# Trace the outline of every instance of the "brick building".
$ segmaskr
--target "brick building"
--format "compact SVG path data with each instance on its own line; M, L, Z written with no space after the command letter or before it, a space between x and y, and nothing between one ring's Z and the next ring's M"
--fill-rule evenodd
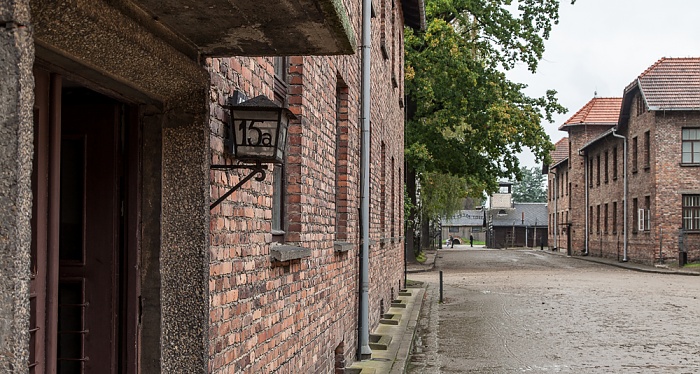
M586 235L585 228L586 216L578 213L584 208L586 196L584 187L586 177L585 170L588 160L578 152L587 142L613 127L618 121L621 98L595 98L590 101L561 126L559 130L568 132L568 136L558 141L551 155L553 163L548 170L548 191L549 241L552 249L564 250L570 253L574 250L582 250Z
M581 140L578 146L574 146L573 166L569 169L571 181L580 186L570 206L572 233L575 229L579 233L571 236L574 252L646 263L677 261L680 251L692 261L700 258L698 230L700 219L700 173L697 149L700 136L700 99L699 93L700 58L663 58L650 67L625 88L618 110L617 122L598 129L599 133ZM569 140L576 137L569 130ZM573 172L579 166L575 179Z
M32 2L0 0L3 25L0 47L1 89L0 218L0 372L7 373L81 372L88 373L331 372L357 359L360 198L360 57L361 7L358 2L329 0L232 2L224 0L201 2L174 0ZM371 41L370 174L369 325L375 327L381 311L402 285L403 241L402 169L403 161L403 25L418 28L424 25L421 0L374 1ZM288 107L297 116L289 129L285 165L268 171L266 180L250 180L213 210L209 205L244 177L245 172L210 170L211 164L237 164L224 146L229 117L225 106L240 95L250 98L261 95Z

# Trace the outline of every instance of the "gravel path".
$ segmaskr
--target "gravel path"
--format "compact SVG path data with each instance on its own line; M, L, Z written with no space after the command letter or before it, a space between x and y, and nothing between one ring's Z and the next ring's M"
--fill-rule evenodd
M409 373L503 373L526 372L601 373L700 373L700 283L696 277L641 273L549 254L538 251L468 250L441 250L436 263L436 271L412 275L408 278L429 283L428 297L419 322L419 335ZM445 299L443 304L438 304L438 270L443 270Z

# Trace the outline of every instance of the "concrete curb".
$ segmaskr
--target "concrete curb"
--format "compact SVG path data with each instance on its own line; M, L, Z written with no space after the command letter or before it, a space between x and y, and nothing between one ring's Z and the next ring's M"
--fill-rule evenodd
M416 297L420 297L420 301L419 305L414 305L409 317L405 332L399 346L396 359L391 369L390 374L401 374L405 373L408 366L408 361L411 354L417 331L417 327L419 316L425 302L426 296L426 287L424 284L421 289L420 294Z
M407 288L411 295L400 295L396 298L402 305L392 306L386 313L393 314L400 314L401 318L398 324L379 324L370 335L380 336L389 343L384 346L375 346L372 350L371 358L353 363L350 367L346 368L346 372L365 374L403 374L406 370L412 348L419 316L424 303L427 285L420 287L411 287Z
M689 271L654 267L647 265L640 264L629 262L619 262L612 260L588 256L570 256L560 252L544 251L539 251L531 250L540 253L546 253L552 255L563 256L584 261L601 264L634 271L657 274L665 274L691 276L700 276L700 272Z

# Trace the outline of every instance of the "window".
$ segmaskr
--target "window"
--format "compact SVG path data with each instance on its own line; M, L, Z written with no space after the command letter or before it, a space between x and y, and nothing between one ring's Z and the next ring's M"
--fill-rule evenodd
M283 222L285 187L284 179L285 179L284 165L275 165L273 173L272 219L271 224L272 233L278 241L282 240L281 236L284 232ZM278 56L273 58L274 72L275 73L273 86L274 96L274 100L277 104L285 106L287 100L288 89L287 78L287 71L289 62L287 56Z
M607 202L604 206L604 221L603 230L606 235L608 232L608 224L609 206Z
M617 153L617 147L614 147L612 151L612 174L613 180L617 179L618 170Z
M273 185L272 208L272 217L271 228L273 232L273 235L282 235L284 229L282 224L284 185L283 181L284 177L283 165L275 165L273 173Z
M604 182L607 183L608 183L608 171L609 157L609 153L606 149L604 156Z
M387 195L386 182L386 144L381 141L381 145L380 158L381 156L380 183L380 228L382 236L386 236L386 220L387 208L386 199Z
M597 155L596 157L597 169L596 181L596 185L600 185L601 179L601 159L600 155Z
M636 173L638 169L638 139L637 137L633 137L632 142L632 173Z
M396 223L396 207L395 202L396 204L395 186L396 182L395 177L395 160L393 156L391 158L391 181L390 179L391 184L390 191L391 191L390 198L391 204L390 208L391 222L391 237L394 238L396 237L396 233L395 229Z
M650 167L650 131L646 131L644 134L644 167L647 171Z
M650 196L645 196L645 205L643 211L644 209L644 215L642 220L643 226L644 231L649 231L650 229Z
M589 161L588 181L589 188L592 188L593 184L593 160L592 157Z
M633 222L639 222L638 202L637 198L633 198L633 206L632 210L633 216ZM633 233L637 233L638 229L638 225L633 224Z
M336 240L343 241L348 241L348 228L350 217L350 210L349 197L350 191L348 187L349 172L348 167L349 151L348 147L349 141L348 108L348 87L339 76L336 83L336 119L335 166L335 193L336 215L335 220Z
M601 207L602 206L598 205L596 207L596 231L599 235L600 234L600 230L601 226L600 227L601 221Z
M700 230L700 195L682 195L682 207L683 221L682 225L684 230Z
M384 60L387 60L389 58L389 54L387 46L387 6L386 4L387 0L380 0L381 3L380 8L380 47Z
M682 164L696 164L700 163L700 128L684 128L682 131Z
M286 104L288 89L287 76L288 62L288 58L285 56L278 56L273 58L274 70L274 88L275 101L279 104L284 106Z
M613 202L612 209L612 233L615 234L617 233L617 202Z
M559 183L560 192L559 196L564 196L564 186L563 175L560 175L558 179Z
M645 106L644 101L641 94L637 94L635 98L636 104L635 102L636 111L636 115L638 116L642 115L645 111Z
M594 216L593 215L594 211L593 210L593 206L590 206L589 209L589 217L588 224L589 232L592 232L593 224L593 220Z

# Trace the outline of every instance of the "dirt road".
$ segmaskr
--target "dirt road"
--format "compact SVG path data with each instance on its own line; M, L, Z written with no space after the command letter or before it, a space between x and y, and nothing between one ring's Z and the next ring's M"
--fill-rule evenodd
M441 250L433 272L409 275L410 279L429 283L428 296L419 323L419 335L408 373L505 373L528 372L603 373L700 373L700 278L687 276L640 273L532 250L463 250ZM443 270L444 286L444 304L438 304L438 270Z

